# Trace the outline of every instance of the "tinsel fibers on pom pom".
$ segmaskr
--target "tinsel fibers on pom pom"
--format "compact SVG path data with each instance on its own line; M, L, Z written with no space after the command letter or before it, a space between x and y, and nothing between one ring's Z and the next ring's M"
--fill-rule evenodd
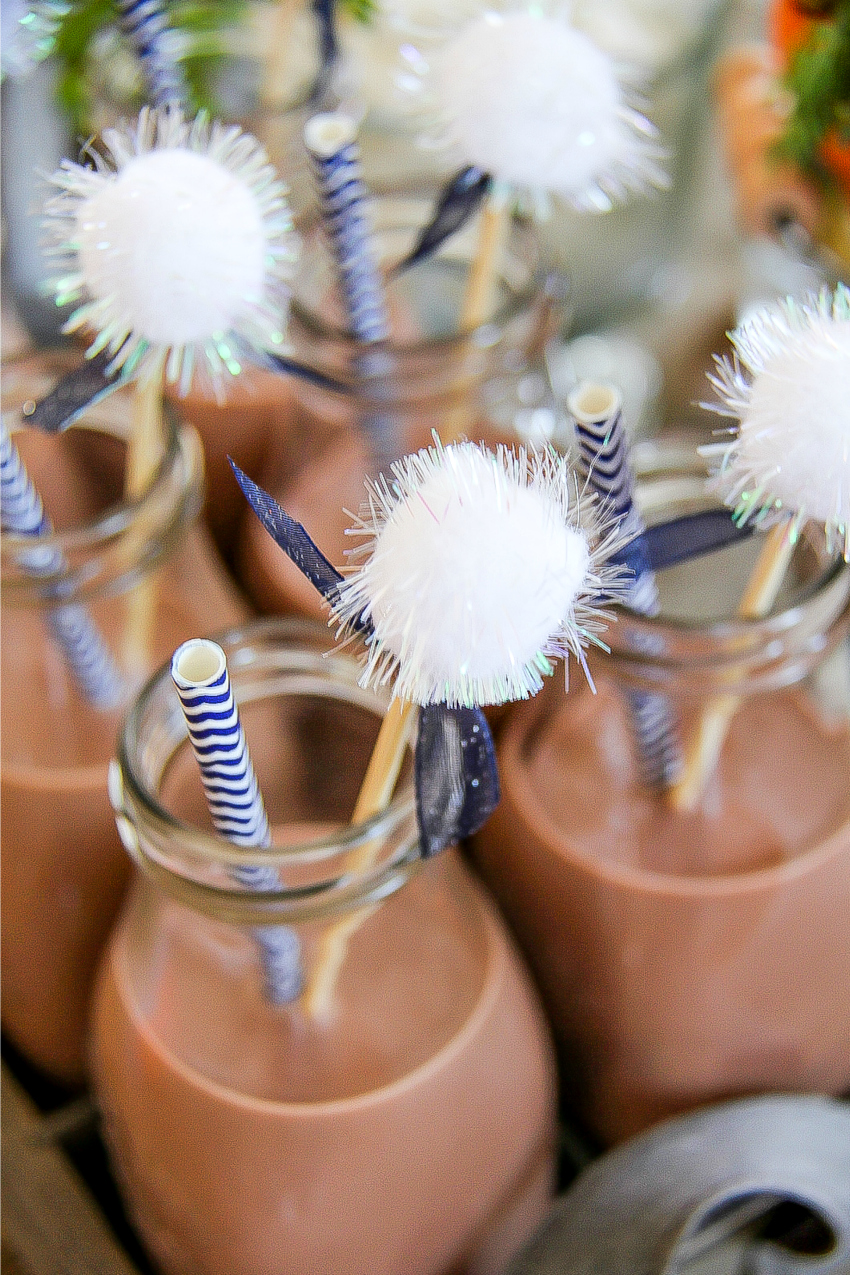
M215 385L241 370L237 349L241 341L259 349L279 350L284 345L288 295L286 285L298 247L283 187L258 141L237 127L209 121L204 115L189 121L175 107L159 110L143 109L135 126L106 130L103 136L105 155L92 154L93 168L65 161L51 180L61 191L45 205L45 225L60 272L54 281L57 304L80 301L64 330L90 329L96 333L88 354L106 350L115 355L114 368L142 374L162 366L167 377L187 392L196 369Z
M463 25L416 63L417 76L407 76L425 114L430 113L441 141L451 147L458 162L475 165L503 183L536 195L549 191L559 193L579 210L604 211L633 194L669 184L663 165L664 152L650 123L631 100L612 60L589 37L572 26L560 11L545 12L545 7L524 5L501 12L487 12Z
M372 483L355 532L367 541L356 553L369 553L368 560L342 584L333 615L347 628L366 618L373 627L363 685L379 685L394 678L394 694L421 705L442 702L454 707L503 703L535 694L553 668L552 661L571 652L583 663L583 648L606 627L605 605L617 599L623 582L619 569L604 564L615 547L616 534L600 523L590 495L582 499L566 459L550 452L530 455L501 448L494 453L472 443L428 448L395 464L392 482Z
M822 523L830 540L840 539L845 558L850 558L850 290L840 284L833 294L826 290L802 303L792 299L764 308L729 335L736 352L732 358L716 358L716 371L710 378L720 400L703 406L739 420L727 440L701 449L717 463L713 485L741 523L750 518L773 521L779 516L794 515L799 523L809 519Z

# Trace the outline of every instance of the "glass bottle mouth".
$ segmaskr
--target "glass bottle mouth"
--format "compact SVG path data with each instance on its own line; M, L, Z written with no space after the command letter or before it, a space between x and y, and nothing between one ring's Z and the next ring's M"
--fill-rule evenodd
M765 537L757 531L746 541L657 575L662 610L657 617L645 617L623 608L605 636L611 651L611 666L623 683L636 688L699 696L733 689L740 695L775 689L801 681L846 635L850 626L850 570L839 553L829 551L823 530L812 524L804 527L777 602L766 617L747 621L734 613L751 566L755 564ZM636 450L640 471L637 486L637 502L647 523L721 507L706 489L706 468L692 448L686 455L673 442L651 441ZM667 602L672 595L688 595L690 605L674 608Z
M384 272L392 335L376 348L392 358L395 376L423 371L427 360L467 360L472 355L498 357L499 352L519 344L543 281L539 240L530 220L513 216L497 274L496 302L491 320L468 332L459 327L464 291L477 243L477 218L445 242L434 255L408 272L394 273L392 267L408 253L433 210L433 201L419 191L394 191L375 191L369 205L374 230L373 239L380 267ZM289 333L298 358L303 345L304 357L328 375L339 375L364 353L345 324L335 283L335 270L323 237L321 217L314 207L301 227L304 242L294 283ZM440 368L444 378L450 369Z
M110 773L110 795L123 843L139 867L167 893L200 912L231 923L257 925L299 922L374 903L394 892L416 871L421 860L410 766L403 775L393 801L385 811L357 826L347 822L378 725L390 701L358 686L360 665L353 655L335 650L329 630L306 621L267 619L217 637L227 656L230 676L272 825L274 843L266 848L240 847L182 818L162 792L180 749L188 750L186 725L166 665L147 682L129 711ZM309 789L321 789L334 767L329 755L322 773L323 750L351 762L349 792L313 802ZM273 867L280 873L280 889L248 891L234 879L238 870L258 866ZM294 736L278 756L269 748L268 725ZM284 756L292 775L292 789L278 799L275 784L287 786L279 763ZM269 712L252 734L251 708ZM294 809L311 810L311 819L289 819Z
M199 515L203 497L203 452L195 428L182 424L167 403L163 407L163 452L149 483L134 501L123 496L126 443L130 426L131 390L116 390L100 403L88 408L68 430L57 436L39 435L39 445L82 464L100 493L96 509L84 522L39 537L39 546L52 551L56 562L64 564L64 571L36 577L27 571L27 556L32 553L33 538L3 532L0 548L4 602L13 605L58 605L72 601L88 602L100 595L123 593L168 556L186 529ZM46 468L44 456L40 464L29 465L26 446L21 445L22 458L38 490L40 469ZM12 436L19 445L24 441L19 429L26 426L26 416L12 417Z

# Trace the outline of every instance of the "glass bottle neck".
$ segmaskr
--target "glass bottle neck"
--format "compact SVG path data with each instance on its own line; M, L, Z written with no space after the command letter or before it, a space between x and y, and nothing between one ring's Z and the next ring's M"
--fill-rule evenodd
M492 319L468 332L461 327L464 295L477 244L477 218L413 270L394 274L392 268L410 250L433 209L433 200L419 193L378 193L369 206L373 216L375 248L384 274L392 335L389 341L366 353L347 330L334 280L335 275L316 212L306 219L299 271L294 281L290 333L295 355L331 378L351 384L356 395L373 408L408 407L419 402L457 399L497 372L515 371L533 344L535 328L542 322L539 307L542 280L539 243L532 222L517 217L511 220L494 281Z
M221 638L250 750L273 830L273 844L266 848L240 848L211 833L196 768L187 743L185 723L167 669L162 669L146 686L129 713L110 778L110 793L124 844L144 873L164 892L202 914L234 924L255 926L309 922L373 904L395 892L419 866L419 848L411 778L404 774L395 799L384 813L357 827L348 823L386 703L358 686L359 665L351 655L327 652L333 641L323 627L295 621L266 620L232 632ZM276 889L249 890L238 882L247 867L275 868L280 878Z
M125 593L168 557L200 512L203 490L203 460L200 442L193 427L180 425L167 405L162 412L161 453L150 480L136 499L125 495L126 454L131 415L131 391L120 390L85 412L70 430L50 437L13 427L12 437L36 490L40 492L56 529L39 538L39 547L48 551L54 568L49 574L34 574L31 569L32 537L2 533L2 583L5 606L50 607L76 602L87 604L101 597Z
M624 609L605 635L612 653L604 666L620 681L638 690L657 690L676 695L701 697L731 690L740 695L767 691L799 682L825 659L846 634L850 623L850 570L839 556L828 551L822 531L809 525L799 539L776 603L763 619L742 619L737 613L738 603L766 538L757 532L745 542L666 570L656 575L662 609L657 617L643 617ZM682 468L663 445L650 444L654 462L638 481L637 500L647 523L701 511L715 503L705 489L705 472L700 464Z

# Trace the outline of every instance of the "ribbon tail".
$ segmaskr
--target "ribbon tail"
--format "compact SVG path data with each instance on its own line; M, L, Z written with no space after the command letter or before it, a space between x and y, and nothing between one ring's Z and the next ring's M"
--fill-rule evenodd
M433 255L444 242L461 228L477 210L488 194L492 185L492 177L475 166L467 166L451 177L439 195L431 218L422 230L412 251L393 267L392 274L396 275Z
M282 355L275 354L267 350L250 347L245 343L239 343L239 348L243 356L255 364L277 374L292 376L322 389L341 394L351 394L351 386L328 376L309 366Z
M625 562L630 562L629 549L640 542L642 558L647 561L651 570L658 571L738 542L753 534L752 523L740 528L732 521L732 511L721 509L710 509L647 527L623 548L622 557Z
M312 540L303 526L288 515L270 494L249 478L233 460L228 457L232 470L249 504L265 528L280 547L327 601L333 603L343 577L322 553Z
M500 792L494 743L487 719L480 708L451 708L443 704L434 704L421 708L414 766L417 814L422 856L428 858L479 830L498 804Z
M110 368L114 354L101 352L61 378L54 388L25 415L29 424L47 433L60 433L76 421L84 411L106 397L124 382L120 371L110 372Z

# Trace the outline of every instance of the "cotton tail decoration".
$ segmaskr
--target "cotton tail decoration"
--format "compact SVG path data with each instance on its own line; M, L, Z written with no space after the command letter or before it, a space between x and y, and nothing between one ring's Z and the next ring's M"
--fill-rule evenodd
M367 484L369 496L353 533L364 541L353 556L365 559L349 576L325 592L341 637L358 634L367 640L362 686L392 685L393 704L384 722L355 811L358 821L380 810L390 798L417 704L423 717L439 705L446 712L467 712L536 694L558 659L573 654L584 667L586 646L598 644L609 617L604 607L621 596L625 581L622 569L608 561L619 545L618 531L600 523L593 500L579 499L579 488L566 460L551 453L491 452L470 442L429 448L394 464L392 479ZM331 1010L336 973L343 962L347 940L359 919L332 931L307 991L311 1011L319 1016ZM291 556L312 571L316 561L297 547ZM276 537L288 550L288 538Z
M199 768L213 823L221 835L236 845L266 847L271 844L271 833L232 690L224 652L215 642L196 638L181 645L172 657L172 678L181 703L191 743ZM262 963L266 996L273 1005L291 1002L301 993L300 941L291 927L268 927L254 929ZM233 875L249 890L270 892L281 888L278 873L272 866L242 866Z
M57 269L55 289L57 304L78 303L64 330L90 332L89 358L106 351L111 357L110 369L134 378L135 396L127 462L126 499L137 500L150 483L162 456L161 400L163 379L187 393L196 374L220 395L226 378L240 373L239 343L274 350L283 344L287 304L286 283L296 250L284 189L258 143L236 127L209 122L204 116L188 121L178 107L142 111L135 126L105 130L103 154L92 154L93 166L87 168L66 160L51 181L61 191L46 204L45 223ZM151 583L134 592L132 613L128 616L126 658L141 668L147 667L155 605Z
M556 193L579 211L606 211L632 194L648 192L668 183L655 130L633 101L612 60L591 39L571 25L562 8L523 3L461 23L433 47L414 38L402 48L408 72L398 81L409 90L412 106L422 119L422 145L445 149L454 161L491 178L490 194L482 210L478 244L460 317L463 330L473 330L490 319L495 301L495 282L512 204L516 196L545 216L551 195ZM450 431L455 437L464 431L465 422L459 420Z
M702 449L716 463L712 484L742 524L749 520L771 528L738 610L741 618L755 619L769 614L782 583L800 529L807 520L823 525L829 549L838 549L850 561L850 290L840 284L833 293L826 290L802 304L792 299L765 308L729 335L735 351L732 358L716 358L716 371L710 378L720 401L704 405L737 421L725 440ZM674 805L685 810L695 808L715 767L738 700L726 695L709 705L688 747L684 774L670 796Z
M620 556L633 573L624 599L631 609L645 616L657 615L659 607L655 578L644 547L644 524L634 503L634 478L618 392L611 386L581 383L569 397L567 405L575 421L582 465L591 486L620 520L621 533L628 542ZM647 786L654 789L668 788L675 781L681 771L681 753L678 726L669 698L651 692L631 691L627 696L643 779Z
M57 603L48 611L48 625L65 657L74 680L85 699L95 707L104 711L114 709L126 698L127 686L102 636L83 605ZM0 509L4 531L36 540L52 533L53 528L44 511L41 500L27 473L5 423L0 424ZM65 575L68 565L61 551L55 545L35 545L17 558L23 568L32 578L48 580Z
M54 288L57 305L76 304L64 330L89 333L88 356L107 350L115 369L143 379L162 377L186 394L195 378L220 395L228 378L242 372L239 351L242 345L275 352L284 348L289 279L298 251L285 191L260 144L238 127L210 121L203 114L188 120L178 108L143 109L135 124L108 129L103 133L103 153L91 152L89 167L66 160L50 180L59 192L46 204L44 224L55 269Z

